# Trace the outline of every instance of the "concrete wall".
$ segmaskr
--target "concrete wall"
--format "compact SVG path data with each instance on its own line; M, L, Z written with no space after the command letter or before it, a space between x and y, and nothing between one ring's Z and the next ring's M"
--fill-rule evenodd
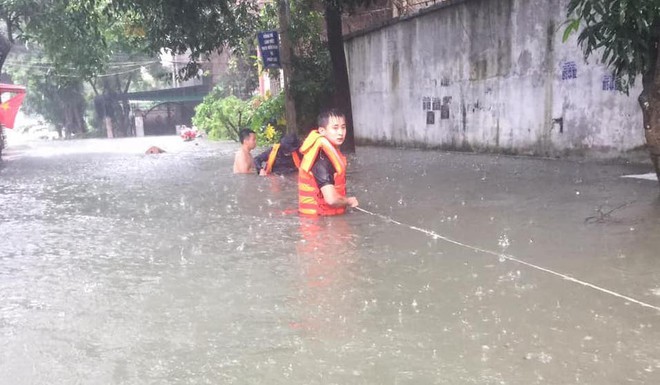
M345 44L349 69L356 139L362 143L367 142L547 155L578 154L613 156L642 145L644 141L640 109L636 100L641 89L639 85L626 95L614 90L610 72L593 57L586 62L573 36L567 43L562 43L567 0L449 0L413 16L393 22L385 26L348 37Z

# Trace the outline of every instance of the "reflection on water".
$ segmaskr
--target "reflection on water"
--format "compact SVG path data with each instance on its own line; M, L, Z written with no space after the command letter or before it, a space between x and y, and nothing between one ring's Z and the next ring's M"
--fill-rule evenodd
M303 219L296 213L297 189L295 177L260 177L230 173L234 143L185 143L174 137L119 140L49 143L8 153L8 161L0 166L0 367L0 384L179 384L183 383L242 384L448 384L623 383L656 383L660 378L657 314L521 266L455 246L358 211L337 218ZM659 305L659 259L657 186L618 178L618 173L641 173L629 166L607 166L529 159L370 148L361 148L349 167L349 187L366 209L482 248L505 252ZM584 223L602 205L613 206L634 200L603 223ZM169 152L144 156L143 150L155 144Z
M346 318L351 315L334 313L339 309L347 307L354 308L355 304L349 305L340 303L347 300L347 293L354 284L351 280L351 264L355 263L357 247L355 230L344 216L329 218L301 218L299 228L300 239L296 244L296 252L301 281L298 288L299 297L296 304L301 314L304 318L291 324L293 328L302 329L320 336L336 333L346 329Z

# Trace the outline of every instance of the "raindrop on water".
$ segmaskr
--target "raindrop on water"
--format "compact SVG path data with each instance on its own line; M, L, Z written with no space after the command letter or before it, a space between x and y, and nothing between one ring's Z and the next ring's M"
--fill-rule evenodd
M501 234L498 240L498 245L503 249L507 249L510 244L510 242L507 235L505 234Z

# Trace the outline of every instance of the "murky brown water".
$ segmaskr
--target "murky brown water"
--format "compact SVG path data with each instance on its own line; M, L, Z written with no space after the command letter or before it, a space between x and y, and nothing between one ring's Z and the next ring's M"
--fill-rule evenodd
M660 206L657 182L618 178L623 174L649 172L643 167L392 149L360 148L349 169L349 186L366 210L380 216L354 211L343 217L307 221L296 216L296 179L231 175L233 143L181 143L177 137L38 144L9 150L0 172L0 384L660 384L660 312L616 296L621 295L660 308ZM141 153L155 143L169 153L148 156ZM442 235L466 246L449 243L410 227ZM531 263L534 267L496 256L498 252ZM563 279L552 272L578 278L578 283ZM611 294L592 288L587 283L609 290Z

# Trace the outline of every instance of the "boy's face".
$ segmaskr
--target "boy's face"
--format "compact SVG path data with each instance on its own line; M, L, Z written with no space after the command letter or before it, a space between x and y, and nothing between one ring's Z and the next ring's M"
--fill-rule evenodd
M319 127L318 131L320 135L326 137L334 146L338 147L344 142L346 134L346 125L344 117L330 116L328 123L326 127Z
M250 133L248 137L244 139L244 141L247 145L248 150L252 151L255 147L256 149L256 136L254 133Z

